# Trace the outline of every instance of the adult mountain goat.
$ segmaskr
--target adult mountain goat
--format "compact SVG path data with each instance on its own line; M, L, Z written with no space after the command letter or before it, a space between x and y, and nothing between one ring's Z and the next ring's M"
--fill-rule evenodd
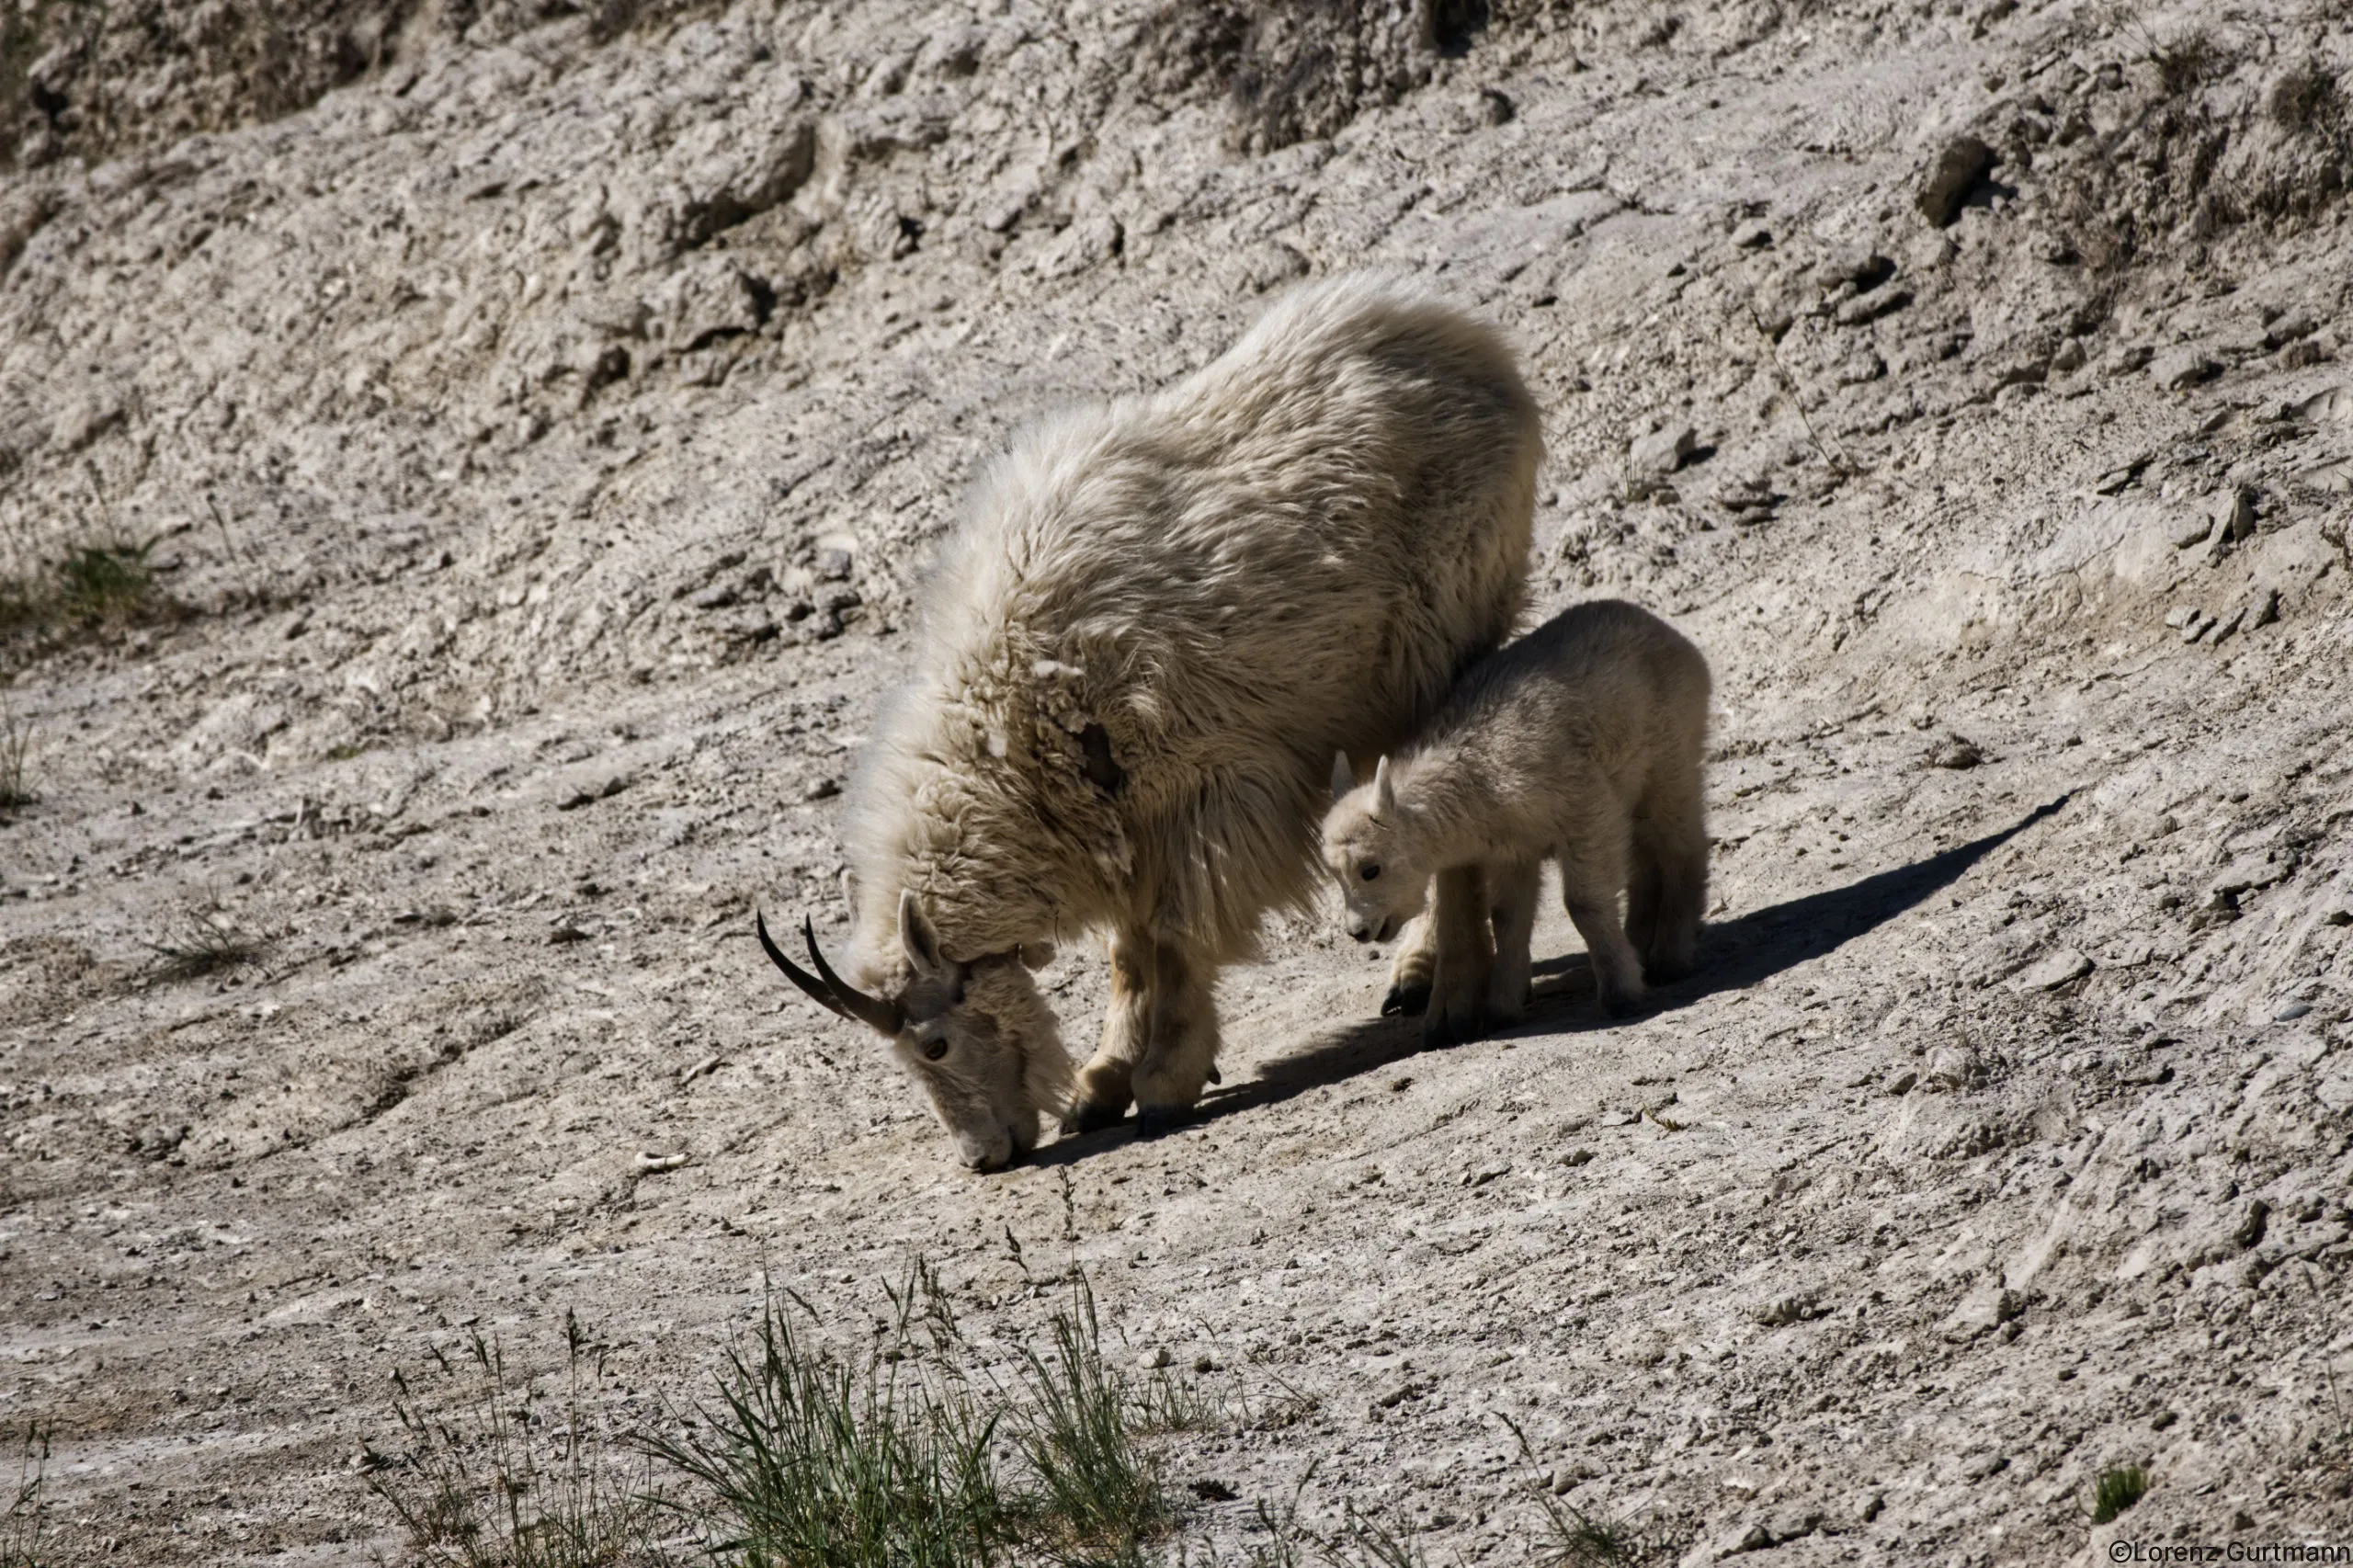
M1334 752L1372 759L1412 735L1469 665L1506 638L1522 604L1541 439L1538 414L1502 339L1480 322L1399 285L1355 278L1302 288L1279 302L1224 356L1169 389L1046 421L990 468L933 575L911 675L875 728L847 804L858 935L853 984L807 943L813 975L765 939L769 955L813 998L888 1035L971 1166L993 1170L1033 1146L1045 1111L1081 1130L1119 1119L1132 1098L1147 1126L1182 1115L1213 1075L1219 1040L1211 990L1218 967L1253 956L1263 915L1309 900ZM1092 929L1109 934L1111 995L1099 1049L1074 1081L1052 1017L1029 977L1057 939ZM1476 888L1442 884L1431 929Z

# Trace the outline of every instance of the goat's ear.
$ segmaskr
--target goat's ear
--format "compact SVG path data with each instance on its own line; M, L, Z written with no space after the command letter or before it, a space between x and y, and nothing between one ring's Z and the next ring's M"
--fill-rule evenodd
M1020 960L1025 967L1033 971L1041 970L1051 965L1057 956L1055 944L1051 940L1041 939L1023 942L1017 948Z
M1338 751L1335 754L1330 778L1330 787L1333 797L1336 800L1348 794L1357 787L1352 767L1345 751Z
M1378 764L1374 782L1374 807L1376 814L1385 817L1392 815L1397 803L1391 774L1389 758L1384 756Z
M902 945L908 961L918 974L936 978L952 967L942 955L937 933L912 890L904 890L899 907L899 924Z

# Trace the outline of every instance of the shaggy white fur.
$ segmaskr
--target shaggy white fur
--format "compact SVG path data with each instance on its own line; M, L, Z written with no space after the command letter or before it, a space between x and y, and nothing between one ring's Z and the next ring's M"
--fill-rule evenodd
M1541 439L1538 415L1505 343L1486 325L1430 298L1380 279L1353 278L1302 288L1279 302L1226 355L1168 390L1063 415L1031 431L989 470L932 577L912 674L876 727L850 798L860 976L913 1020L982 1006L983 989L942 984L911 949L902 895L948 965L991 964L990 994L1029 983L1022 965L990 961L1029 945L1095 929L1111 937L1115 990L1101 1047L1080 1077L1070 1119L1082 1126L1119 1118L1132 1096L1148 1119L1190 1108L1212 1072L1218 1036L1210 989L1218 965L1251 956L1264 914L1309 900L1328 766L1335 750L1370 757L1409 737L1469 665L1506 636L1522 604ZM973 1096L967 1084L1051 1085L1057 1073L958 1063L954 1048L940 1059L908 1058L951 1132L995 1153L1048 1107L1030 1093ZM950 1033L994 1055L1063 1055L1026 1002L983 1029L968 1018Z
M1565 908L1586 943L1603 1006L1619 1013L1641 1003L1646 980L1672 979L1691 968L1708 882L1702 769L1711 678L1701 653L1657 616L1623 601L1594 601L1567 610L1486 660L1466 676L1424 735L1358 787L1345 756L1334 762L1335 802L1323 826L1324 860L1342 887L1351 936L1381 940L1422 907L1423 889L1433 876L1476 874L1494 934L1492 959L1475 903L1469 931L1442 939L1427 1032L1456 1040L1522 1012L1529 986L1531 935L1541 861L1559 861Z

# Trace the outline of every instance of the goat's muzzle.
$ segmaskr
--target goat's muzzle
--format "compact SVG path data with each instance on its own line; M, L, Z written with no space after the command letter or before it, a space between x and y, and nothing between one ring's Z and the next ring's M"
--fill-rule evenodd
M895 1037L904 1026L904 1016L897 1006L862 992L842 980L834 971L814 941L813 923L804 916L802 937L816 973L813 975L788 958L774 942L765 927L764 915L756 912L756 932L766 954L805 994L842 1017L865 1023L884 1035Z

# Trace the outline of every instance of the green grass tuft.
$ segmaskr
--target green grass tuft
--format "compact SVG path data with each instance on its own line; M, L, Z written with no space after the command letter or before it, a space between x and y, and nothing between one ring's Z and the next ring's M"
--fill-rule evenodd
M28 782L28 766L31 751L32 732L29 724L18 722L12 708L0 701L0 823L4 823L35 799Z
M2145 1469L2136 1464L2110 1468L2102 1471L2095 1482L2091 1508L2092 1523L2108 1524L2136 1505L2149 1490L2151 1479Z
M1051 1351L1044 1358L1024 1347L1028 1388L1019 1431L1021 1449L1040 1491L1032 1510L1047 1543L1063 1548L1069 1562L1138 1562L1142 1543L1165 1532L1173 1517L1156 1467L1136 1440L1144 1406L1102 1357L1099 1326L1092 1291L1083 1275L1074 1275L1071 1305L1056 1313L1051 1324Z

